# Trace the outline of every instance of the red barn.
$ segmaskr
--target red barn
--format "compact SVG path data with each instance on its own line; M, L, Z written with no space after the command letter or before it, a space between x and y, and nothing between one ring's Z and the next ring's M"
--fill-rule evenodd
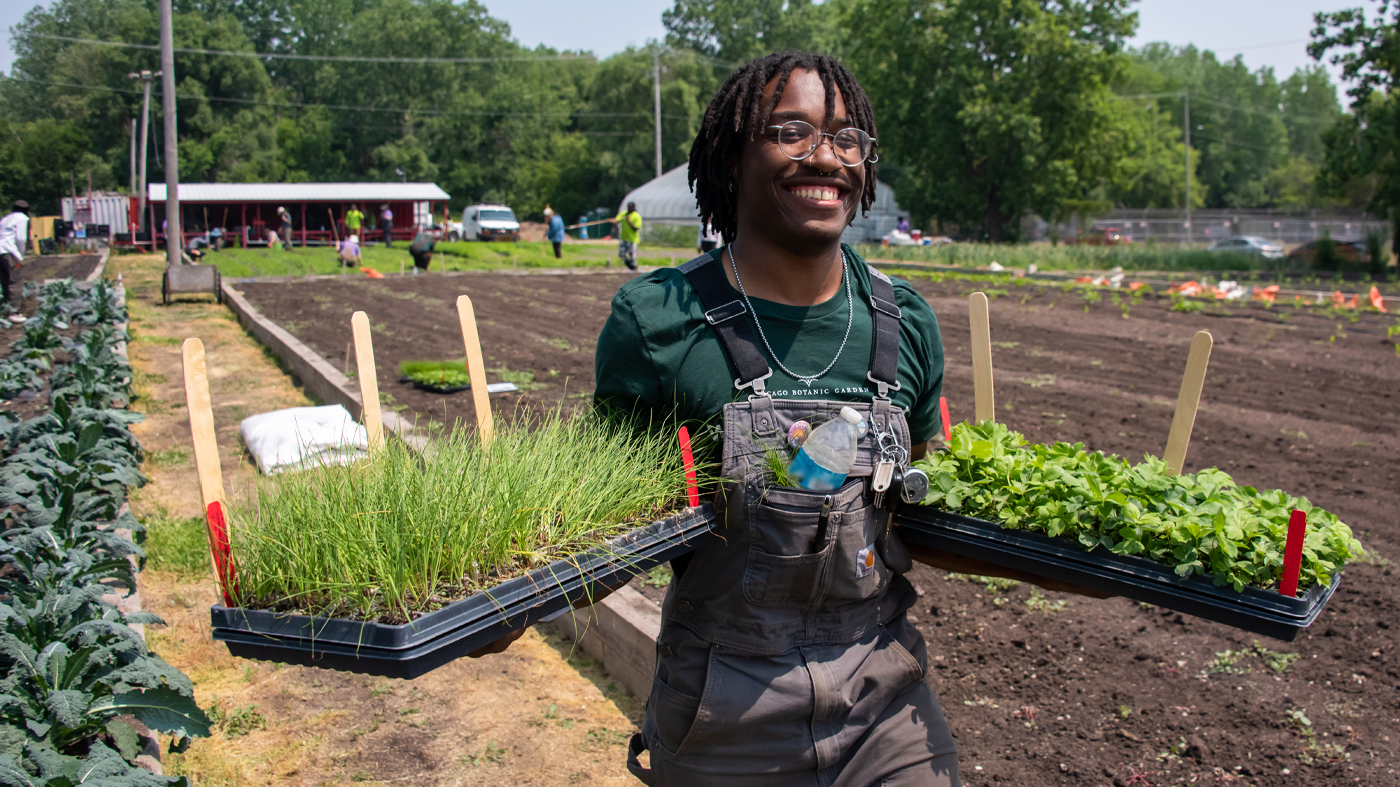
M393 214L393 239L410 241L420 227L430 226L441 218L450 196L434 183L383 183L181 183L179 189L184 235L203 235L209 228L221 227L229 244L248 246L267 245L268 230L281 232L277 209L284 206L293 216L292 242L297 245L328 245L345 236L344 215L355 204L365 215L365 229L373 241L381 241L379 214L386 203ZM147 226L155 229L157 244L164 245L166 185L162 183L149 183ZM137 224L137 200L131 199L132 223Z

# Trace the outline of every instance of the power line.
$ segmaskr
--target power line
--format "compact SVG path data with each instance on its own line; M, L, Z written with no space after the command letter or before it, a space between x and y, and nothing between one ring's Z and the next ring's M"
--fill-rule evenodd
M1276 117L1281 119L1322 124L1327 124L1335 122L1336 118L1328 118L1312 115L1305 115L1281 111L1271 112L1244 107L1214 99L1197 93L1190 93L1191 97L1195 100L1201 101L1225 108L1268 117ZM1139 100L1163 98L1179 98L1186 94L1185 90L1176 92L1129 95L1117 95L1114 97L1125 100Z
M592 118L648 118L650 114L643 112L622 113L592 112L558 113L508 111L498 110L438 110L414 108L397 108L298 102L278 102L228 97L200 96L176 96L180 100L197 100L277 107L310 108L321 108L340 111L358 111L401 114L406 113L433 116L488 116L521 117ZM3 79L69 88L139 95L141 91L101 86L58 82L6 75ZM682 115L663 115L663 119L691 119Z
M441 58L410 58L308 55L276 53L264 53L177 47L173 50L178 53L241 57L259 59L276 59L321 62L351 62L405 64L474 64L501 62L529 62L594 59L592 55L577 55L573 54L524 56ZM158 51L160 46L125 42L97 40L35 33L31 33L30 37L93 45Z
M287 53L267 53L175 47L174 51L179 53L239 57L263 60L293 60L317 62L351 62L393 64L481 64L503 62L548 62L586 60L597 60L591 53L575 54L481 57L439 58L431 57L417 58L307 55ZM30 37L92 45L158 51L159 46L125 42L90 39L35 33L29 33ZM715 66L733 70L742 64L716 59L700 52L690 52L695 56L705 60Z

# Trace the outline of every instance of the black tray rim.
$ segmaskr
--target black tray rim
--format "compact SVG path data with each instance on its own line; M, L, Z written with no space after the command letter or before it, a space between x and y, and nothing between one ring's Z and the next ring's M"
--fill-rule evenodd
M1052 539L1043 535L1006 529L997 524L922 506L922 510L904 511L897 516L900 537L907 542L933 547L1166 608L1290 642L1317 619L1340 583L1341 572L1335 573L1329 586L1315 586L1301 599L1307 606L1301 615L1240 602L1245 595L1200 578L1182 578L1161 564L1104 551L1089 553L1070 542L1069 546L1042 543Z
M492 617L517 604L610 567L621 566L644 570L635 561L646 560L659 544L693 548L693 542L714 528L716 515L709 503L679 512L613 538L606 544L551 563L454 602L404 624L386 624L357 620L213 605L210 610L211 627L217 631L238 631L263 637L349 646L358 649L408 650L487 617Z
M235 657L309 666L353 673L395 678L412 679L468 654L518 628L530 625L567 610L588 597L600 586L610 585L623 575L630 576L695 549L696 543L661 542L653 545L633 564L611 564L603 573L579 576L565 586L556 585L539 596L524 599L493 616L486 616L464 624L437 638L408 649L391 649L364 647L214 628L213 639L224 642ZM712 532L706 529L700 539Z
M989 537L1016 543L1020 546L1090 563L1113 565L1125 573L1194 588L1197 592L1239 604L1290 616L1306 617L1326 590L1325 586L1315 585L1299 597L1289 597L1275 591L1248 586L1239 592L1229 585L1217 586L1208 575L1179 576L1166 564L1140 557L1114 553L1106 549L1086 550L1070 539L1049 536L1032 531L1009 529L997 523L930 507L921 507L916 511L903 514L903 518L945 526L960 526L984 533ZM1341 572L1333 574L1333 586Z

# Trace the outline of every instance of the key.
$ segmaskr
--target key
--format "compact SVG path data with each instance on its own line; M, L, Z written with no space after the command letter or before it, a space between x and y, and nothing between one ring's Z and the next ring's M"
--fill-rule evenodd
M894 461L890 459L882 457L875 467L872 486L873 491L877 493L885 493L890 487L896 465Z

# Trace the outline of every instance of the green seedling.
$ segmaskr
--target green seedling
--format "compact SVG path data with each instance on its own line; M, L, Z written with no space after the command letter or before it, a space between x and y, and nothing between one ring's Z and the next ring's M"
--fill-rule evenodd
M231 507L232 553L238 579L239 605L368 620L405 621L530 570L604 544L613 537L676 510L687 486L677 441L671 429L639 430L592 415L567 416L555 410L539 414L521 413L514 424L498 426L493 443L484 448L470 431L457 430L436 440L421 454L394 440L356 467L324 467L262 479Z
M1218 586L1274 588L1280 580L1290 511L1306 511L1309 523L1298 589L1330 583L1332 574L1349 560L1365 554L1349 528L1332 514L1284 492L1236 485L1229 475L1217 469L1178 475L1161 460L1150 456L1135 466L1118 457L1085 450L1083 444L1027 445L1023 436L996 422L955 425L947 450L931 454L915 464L931 478L926 504L997 523L1009 529L1023 529L1072 540L1088 551L1104 548L1114 553L1152 559L1172 567L1179 576L1208 575Z
M1064 599L1051 601L1043 595L1039 588L1032 587L1029 596L1024 603L1027 609L1033 612L1052 614L1063 610L1069 606L1069 602Z

